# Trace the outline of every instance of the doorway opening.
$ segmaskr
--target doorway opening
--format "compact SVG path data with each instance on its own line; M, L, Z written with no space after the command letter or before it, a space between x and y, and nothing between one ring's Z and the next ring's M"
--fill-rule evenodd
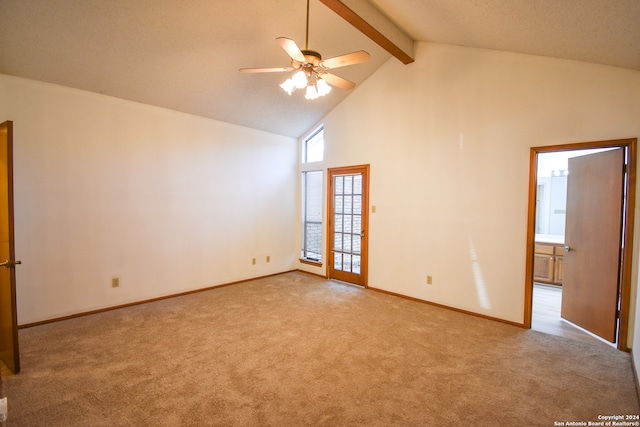
M527 248L527 279L525 289L525 327L557 335L594 342L600 341L612 343L622 350L628 350L627 341L630 296L633 217L635 198L636 138L531 148ZM607 333L603 333L591 324L591 314L586 321L580 319L581 312L593 309L593 303L581 300L581 294L598 292L608 286L609 302L604 305L599 298L597 306L608 306L608 314L604 314ZM601 227L599 222L593 222L589 215L575 213L590 210L583 205L583 200L592 200L598 191L605 194L613 193L613 198L591 204L618 207L605 214L612 218L609 228ZM597 257L609 252L610 273L607 280L593 280L591 284L579 273L588 267L599 269L599 262L589 262L587 245L594 246L598 249L590 249ZM614 179L604 190L595 189L600 184L586 184L588 174L599 183L601 174L593 172L597 159L605 157L612 159L608 164ZM595 237L604 228L609 237ZM605 239L603 246L597 246L598 239ZM587 186L581 189L577 182ZM572 177L572 167L576 171ZM569 194L569 207L566 199Z
M539 153L537 159L536 206L534 259L533 286L532 329L542 332L593 343L599 340L607 344L612 344L562 317L563 273L567 199L567 183L569 176L569 159L618 148L599 148L597 149L580 149Z

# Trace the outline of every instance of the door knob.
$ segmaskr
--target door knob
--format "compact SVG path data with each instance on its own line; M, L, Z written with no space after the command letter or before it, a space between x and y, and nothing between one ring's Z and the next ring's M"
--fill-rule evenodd
M23 264L20 262L22 261L11 261L7 260L1 263L0 262L0 267L4 267L9 268L15 267L15 265Z
M570 253L571 247L568 245L564 245L563 248L564 252L568 253L569 251Z

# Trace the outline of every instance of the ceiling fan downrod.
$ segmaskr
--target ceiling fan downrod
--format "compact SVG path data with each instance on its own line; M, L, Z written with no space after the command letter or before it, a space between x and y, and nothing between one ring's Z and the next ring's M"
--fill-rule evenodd
M307 4L306 23L306 35L305 46L305 50L306 50L310 49L308 48L309 28L309 4L310 0L307 0Z

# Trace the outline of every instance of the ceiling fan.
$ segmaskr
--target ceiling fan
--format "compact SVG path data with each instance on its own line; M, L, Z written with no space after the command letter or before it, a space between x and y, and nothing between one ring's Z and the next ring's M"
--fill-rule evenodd
M241 68L239 72L249 73L288 72L297 70L292 76L280 85L290 96L297 89L306 89L306 99L314 99L329 93L331 89L331 85L342 89L349 90L355 88L355 83L333 74L328 70L341 67L365 62L370 59L370 55L365 51L359 51L323 60L320 52L308 49L309 23L309 0L307 0L306 31L305 49L301 50L293 39L282 37L276 39L291 59L291 66L275 68Z

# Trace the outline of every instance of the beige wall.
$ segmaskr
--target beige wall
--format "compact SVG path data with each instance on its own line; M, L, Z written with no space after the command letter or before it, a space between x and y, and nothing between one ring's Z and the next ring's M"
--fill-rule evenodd
M294 139L73 89L0 75L0 119L14 121L15 230L17 256L23 263L18 270L18 318L23 324L283 271L295 268L295 231L297 143ZM120 276L121 287L113 290L110 286L112 276Z
M325 118L326 159L322 166L331 167L371 163L371 202L378 210L370 216L369 286L378 288L518 323L523 323L525 275L529 161L530 147L640 136L640 72L572 61L428 43L417 43L415 63L406 66L392 58ZM426 286L426 275L433 275L433 285ZM322 274L325 270L301 267Z

